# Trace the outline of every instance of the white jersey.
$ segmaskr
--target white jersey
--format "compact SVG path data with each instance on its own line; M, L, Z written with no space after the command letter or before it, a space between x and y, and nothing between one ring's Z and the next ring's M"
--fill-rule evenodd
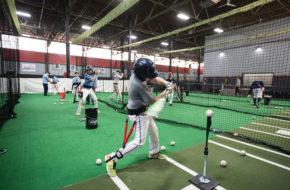
M119 83L119 79L120 79L124 76L121 74L117 74L117 73L113 76L114 80L114 84L118 84Z

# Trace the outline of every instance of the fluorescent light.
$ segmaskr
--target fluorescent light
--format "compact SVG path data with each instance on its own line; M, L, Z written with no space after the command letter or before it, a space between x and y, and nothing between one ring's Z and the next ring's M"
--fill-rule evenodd
M26 34L22 34L22 36L26 37L30 37L30 35Z
M131 35L130 38L134 40L137 39L137 36L133 35Z
M255 51L258 52L262 52L263 50L259 45Z
M188 20L189 18L189 16L183 13L180 13L176 16L179 18L183 20Z
M219 28L215 28L214 31L218 33L222 33L223 31L223 29Z
M104 44L103 48L106 49L110 49L110 47L109 46L105 46Z
M161 42L161 45L163 46L167 46L170 45L166 42Z
M91 27L87 25L82 25L82 29L89 30Z
M225 56L225 53L224 52L220 52L219 54L219 58L220 56L221 58Z
M27 17L31 17L31 14L24 12L20 11L16 11L16 14L20 16Z

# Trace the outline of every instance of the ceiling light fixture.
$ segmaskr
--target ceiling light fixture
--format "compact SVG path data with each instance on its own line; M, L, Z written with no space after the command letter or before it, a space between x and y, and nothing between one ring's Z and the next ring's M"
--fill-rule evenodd
M218 33L220 33L224 32L223 29L219 28L215 28L214 31Z
M87 25L82 25L82 29L89 30L91 27Z
M221 58L225 56L225 53L224 52L220 52L219 54L219 58L220 56Z
M183 20L188 20L190 17L187 15L183 13L180 13L176 16L179 18Z
M165 42L161 42L161 45L164 46L168 46L169 44L168 43L164 41Z
M20 11L16 11L16 14L20 16L27 17L31 17L31 14L24 12Z
M137 36L133 35L131 35L130 38L134 40L137 39Z
M262 52L263 50L259 45L255 51L258 52Z

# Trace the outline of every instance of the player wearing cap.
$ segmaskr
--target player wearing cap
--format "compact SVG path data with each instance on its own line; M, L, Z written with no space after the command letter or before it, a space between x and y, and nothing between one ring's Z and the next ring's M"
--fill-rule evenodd
M264 89L264 83L261 81L254 81L251 86L250 89L248 97L251 97L251 93L253 90L253 103L255 104L252 104L258 108L259 108L259 105L262 98L262 96Z
M147 81L151 81L153 83L166 86L168 91L172 90L173 86L172 84L159 77L155 69L154 63L150 59L144 58L139 58L134 64L134 74L130 77L128 93L129 97L127 108L128 110L129 118L133 124L135 120L136 121L134 133L135 131L135 135L134 140L130 141L125 147L126 148L121 148L114 152L105 156L105 160L107 163L106 168L109 176L116 176L116 165L118 161L126 155L136 150L145 144L147 133L149 130L149 141L150 147L149 154L149 158L166 159L166 156L159 152L159 144L158 129L152 117L146 113L147 107L152 104L156 101L165 96L166 92L164 92L153 98L150 90L146 83Z
M113 80L113 92L111 97L110 100L113 100L115 96L116 93L118 96L118 103L121 103L121 94L119 88L119 78L120 80L123 76L123 72L122 74L120 70L117 70L114 75L113 78L114 82Z
M72 94L74 94L74 103L77 102L78 102L79 95L78 93L81 83L81 79L79 78L79 74L77 71L74 73L74 77L72 83Z
M168 73L168 77L167 81L173 84L174 88L176 87L176 82L174 78L173 79L173 74L174 73L170 72ZM167 95L167 100L169 96L169 105L172 106L173 97L174 93L174 89L170 94Z
M50 80L49 77L50 73L48 72L44 74L43 73L43 77L42 81L44 89L44 96L48 96L48 82L52 82L51 78Z
M83 95L79 103L78 109L77 110L76 115L80 115L81 109L83 107L83 103L86 101L86 97L89 95L92 99L94 103L94 107L96 112L100 112L98 110L98 103L97 98L93 89L92 89L94 85L96 87L97 82L97 78L95 73L93 71L92 67L88 66L86 69L86 73L84 77L84 81L85 80L82 87L82 91Z

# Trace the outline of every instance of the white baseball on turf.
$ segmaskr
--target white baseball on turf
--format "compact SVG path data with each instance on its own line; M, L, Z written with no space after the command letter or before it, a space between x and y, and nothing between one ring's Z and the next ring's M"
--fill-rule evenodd
M241 156L246 156L246 151L245 150L241 150L240 153Z
M220 165L220 166L225 167L227 166L227 162L225 160L221 160Z
M56 102L53 103L56 104Z
M102 161L99 157L96 161L97 166L98 165L102 164Z
M61 104L63 104L62 102Z
M213 111L211 110L207 110L206 113L207 118L208 117L212 117L213 113Z
M165 146L161 146L161 150L164 151L166 150L166 147Z
M256 119L255 115L254 117L253 115L252 119Z
M238 133L234 133L234 136L238 136Z
M173 146L175 145L175 141L171 141L170 145Z

